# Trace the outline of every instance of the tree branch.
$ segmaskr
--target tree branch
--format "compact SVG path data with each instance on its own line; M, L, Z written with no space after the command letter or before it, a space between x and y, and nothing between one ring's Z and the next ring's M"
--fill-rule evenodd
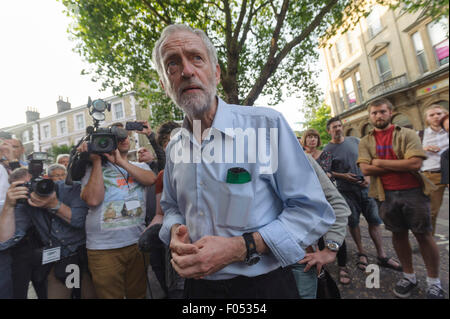
M314 19L308 26L308 27L303 30L300 35L294 38L291 42L287 43L276 57L270 55L260 74L253 87L247 96L244 101L244 105L253 105L263 88L267 81L273 74L281 62L294 47L300 43L311 34L311 33L321 22L324 16L337 4L338 0L330 0L326 6L322 8L318 15Z
M143 0L143 2L150 10L152 12L156 15L157 15L159 19L160 19L168 25L172 24L172 19L171 21L170 17L166 17L160 14L147 0Z

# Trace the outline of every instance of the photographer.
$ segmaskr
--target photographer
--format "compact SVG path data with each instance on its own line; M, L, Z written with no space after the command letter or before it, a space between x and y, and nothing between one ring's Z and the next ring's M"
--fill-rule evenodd
M66 277L70 274L65 271L68 264L78 265L81 276L81 298L90 298L95 297L86 267L82 265L87 263L83 260L83 249L85 242L85 235L84 228L86 215L88 210L86 205L80 198L80 185L75 183L74 185L65 185L62 181L55 183L55 190L49 196L39 196L34 189L29 195L30 189L23 185L27 178L12 183L7 192L5 203L0 219L0 251L16 245L33 225L41 242L46 246L38 250L41 257L40 264L45 264L49 273L47 278L48 282L48 298L70 298L73 290L66 286ZM56 251L54 259L50 259L50 249ZM26 203L18 203L18 200L26 200Z
M127 157L130 146L129 136L118 138L117 149L110 154L103 153L102 155L90 153L89 158L91 162L81 182L82 186L81 198L88 204L90 209L86 221L87 248L89 267L98 297L103 298L145 298L146 289L145 262L144 256L138 249L136 244L145 226L145 219L146 201L145 186L150 186L155 182L156 176L145 163L129 162ZM88 152L88 143L84 142L78 149L78 153ZM122 130L123 126L120 122L112 125L117 126ZM103 156L106 160L102 161Z
M143 150L138 150L138 156L142 156L147 160L139 160L139 162L146 162L150 167L155 174L157 174L164 169L165 163L165 152L161 145L157 142L155 134L152 130L148 122L149 121L135 121L143 125L143 130L141 131L139 130L135 131L139 134L144 134L148 139L156 155L156 162L150 152L147 149ZM148 153L150 154L146 154L145 151ZM140 154L142 152L145 154ZM150 160L150 156L152 157Z

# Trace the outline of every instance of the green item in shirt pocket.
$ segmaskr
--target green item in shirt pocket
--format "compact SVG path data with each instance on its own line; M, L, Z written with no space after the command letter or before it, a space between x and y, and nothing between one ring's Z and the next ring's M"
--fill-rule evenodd
M251 176L249 172L243 168L238 167L234 167L229 169L228 168L226 182L232 184L242 184L247 183L251 181Z

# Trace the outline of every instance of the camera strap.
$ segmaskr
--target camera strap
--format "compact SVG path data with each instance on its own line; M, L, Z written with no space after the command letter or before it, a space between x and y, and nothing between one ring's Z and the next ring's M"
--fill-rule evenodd
M127 185L129 191L130 191L130 187L128 181L129 175L127 171L127 176L125 176L125 175L120 169L120 168L113 163L110 162L119 172L123 177L124 178Z

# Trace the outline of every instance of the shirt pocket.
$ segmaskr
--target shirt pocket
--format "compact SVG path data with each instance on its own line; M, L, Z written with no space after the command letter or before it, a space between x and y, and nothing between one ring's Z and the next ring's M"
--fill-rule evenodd
M218 226L223 227L237 229L245 229L248 227L249 217L254 196L253 184L249 182L242 184L234 184L222 182L218 182L218 199L217 204L219 205L216 218Z

